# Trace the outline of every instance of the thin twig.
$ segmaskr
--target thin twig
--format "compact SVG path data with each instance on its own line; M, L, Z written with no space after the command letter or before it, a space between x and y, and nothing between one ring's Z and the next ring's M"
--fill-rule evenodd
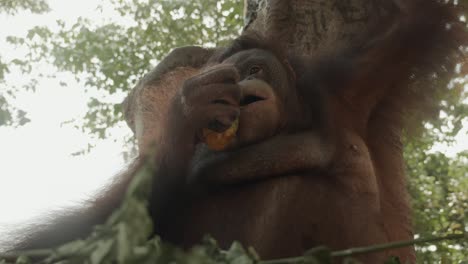
M37 249L33 250L15 251L14 251L6 253L0 253L0 260L2 259L11 260L15 260L19 257L22 256L26 256L32 258L43 258L47 257L53 253L53 249Z
M395 242L382 244L366 247L362 247L352 248L344 250L331 252L331 257L346 257L354 255L369 253L390 249L397 248L426 243L432 242L436 242L444 240L454 240L459 239L468 238L467 234L452 234L447 236L437 237L423 238L412 240ZM305 260L303 255L299 257L295 257L279 259L269 260L263 261L259 261L259 264L285 264L298 263Z
M453 234L444 236L440 237L421 238L413 240L401 241L389 243L366 247L362 247L347 249L348 250L335 251L331 253L331 257L340 257L368 253L389 249L398 248L419 244L442 241L443 240L450 240L461 239L465 237L465 234Z

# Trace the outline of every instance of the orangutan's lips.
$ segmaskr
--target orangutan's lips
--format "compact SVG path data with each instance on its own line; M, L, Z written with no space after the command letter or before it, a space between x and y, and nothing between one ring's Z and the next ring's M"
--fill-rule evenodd
M243 97L240 102L240 106L243 107L259 101L266 100L266 98L263 98L259 96L253 95L247 95Z
M273 95L272 89L270 87L265 81L256 79L251 80L245 80L240 82L239 85L241 89L242 96L241 97L240 106L243 107L247 106L251 104L271 98Z

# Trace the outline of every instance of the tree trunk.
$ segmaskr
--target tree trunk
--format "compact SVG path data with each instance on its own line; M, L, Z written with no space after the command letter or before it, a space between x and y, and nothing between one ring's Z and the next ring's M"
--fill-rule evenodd
M395 1L370 0L292 0L288 1L280 0L245 0L245 8L244 13L245 23L244 30L255 30L267 34L273 34L277 35L299 54L307 55L333 51L355 42L365 37L378 25L380 31L385 29L384 23L391 16L395 14L401 5Z

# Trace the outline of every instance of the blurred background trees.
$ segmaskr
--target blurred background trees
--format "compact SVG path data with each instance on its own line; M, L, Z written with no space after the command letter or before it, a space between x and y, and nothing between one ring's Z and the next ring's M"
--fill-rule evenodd
M122 118L120 102L128 90L166 54L174 47L196 44L211 47L223 45L240 33L243 25L242 9L244 4L240 1L193 0L189 1L159 0L102 0L97 8L114 12L114 19L98 22L85 18L79 18L71 24L58 20L53 28L40 26L31 28L26 35L10 35L4 40L8 45L26 50L22 57L0 56L0 126L21 126L30 121L27 113L13 102L18 91L35 91L38 81L35 76L42 76L42 65L46 64L57 72L69 72L90 94L87 100L88 107L83 119L68 120L80 129L104 139L108 137L111 130ZM410 184L409 188L413 201L416 236L421 237L459 232L468 232L468 150L456 152L450 147L468 139L468 102L465 71L460 65L460 75L452 81L447 93L440 95L440 105L439 118L425 123L424 128L417 137L407 137L405 151ZM420 263L457 263L468 258L468 241L449 241L417 248ZM0 14L8 16L25 16L31 13L46 15L51 8L45 0L0 0ZM28 81L20 85L9 80L8 75L21 73ZM67 80L59 80L60 85L67 86Z

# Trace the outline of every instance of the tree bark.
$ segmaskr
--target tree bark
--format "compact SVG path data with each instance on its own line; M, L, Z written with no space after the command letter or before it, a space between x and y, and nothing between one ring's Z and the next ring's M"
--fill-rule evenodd
M244 18L245 22L244 30L255 30L268 35L274 34L288 44L289 48L303 55L308 55L338 50L364 38L371 32L377 28L381 31L387 28L389 19L404 7L396 1L370 0L292 0L288 1L282 0L245 0Z

